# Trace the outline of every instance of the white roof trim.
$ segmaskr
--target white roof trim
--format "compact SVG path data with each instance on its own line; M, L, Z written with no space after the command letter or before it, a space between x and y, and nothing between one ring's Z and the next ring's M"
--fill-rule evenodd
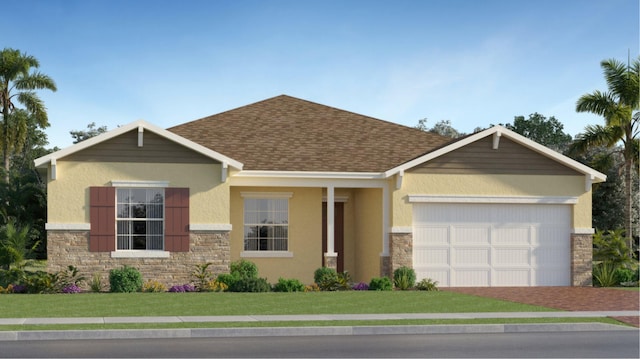
M203 146L178 135L142 120L139 120L91 138L71 146L39 158L34 161L36 168L46 167L52 160L62 158L118 136L133 130L145 129L165 138L188 148L203 155L241 170L244 167L242 163Z
M558 162L581 173L593 176L593 182L597 183L606 181L606 175L597 171L574 160L557 152L535 142L521 135L502 126L497 125L486 130L476 133L437 150L429 153L391 169L385 172L385 177L390 177L401 171L407 170L460 148L486 137L497 133L500 136L504 136L542 155Z
M578 204L578 197L560 196L462 196L448 196L434 195L410 194L408 197L408 203L477 203L488 204L492 203L507 204Z
M247 170L235 174L234 177L259 178L278 178L301 179L385 179L385 173L371 172L324 172L302 171L274 171L252 170Z

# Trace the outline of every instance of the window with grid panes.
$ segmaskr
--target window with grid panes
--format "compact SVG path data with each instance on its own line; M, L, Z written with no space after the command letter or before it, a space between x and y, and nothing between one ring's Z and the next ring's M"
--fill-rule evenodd
M244 251L288 251L288 199L276 198L244 198Z
M164 250L164 188L116 188L117 200L117 250Z

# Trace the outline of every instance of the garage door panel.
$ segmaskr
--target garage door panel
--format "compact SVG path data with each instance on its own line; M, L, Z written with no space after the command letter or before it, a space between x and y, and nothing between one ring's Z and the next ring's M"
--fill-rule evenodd
M449 265L451 264L449 260L450 248L448 247L437 248L433 247L423 247L421 248L414 248L414 255L415 259L414 263L428 263L434 266L445 265Z
M494 257L492 263L495 266L505 266L522 265L531 266L531 255L532 250L529 247L525 248L494 248Z
M440 282L441 286L519 286L542 285L570 285L570 229L571 213L569 205L523 204L494 204L426 203L414 205L414 266L422 268L418 273L418 279L431 278Z
M532 278L532 270L529 268L523 268L517 269L513 268L507 269L494 269L495 282L499 283L503 286L529 286L533 285Z
M460 266L479 265L483 265L490 266L490 248L479 248L463 247L453 248L453 257L451 265L456 267Z
M467 269L454 269L452 278L456 286L470 287L475 286L490 286L491 280L491 268L469 268Z
M490 235L491 227L486 225L484 226L453 226L451 233L452 238L451 243L455 245L464 245L469 244L474 245L479 244L483 244L490 245Z

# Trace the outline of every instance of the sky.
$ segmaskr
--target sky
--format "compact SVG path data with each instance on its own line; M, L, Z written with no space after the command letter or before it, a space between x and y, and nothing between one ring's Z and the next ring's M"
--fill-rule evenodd
M201 1L129 0L22 0L3 3L0 25L4 46L17 49L39 59L39 71L53 77L58 91L39 91L48 111L50 127L45 130L51 147L68 147L73 140L68 131L86 129L89 122L110 129L141 119L166 128L284 94L411 127L426 117L428 127L447 119L457 131L469 133L476 128L513 121L514 116L527 116L535 112L558 119L573 137L587 125L604 123L601 117L575 111L575 103L581 95L607 89L600 66L602 60L614 58L626 63L630 53L632 61L639 53L639 0L388 0L292 0L205 0Z

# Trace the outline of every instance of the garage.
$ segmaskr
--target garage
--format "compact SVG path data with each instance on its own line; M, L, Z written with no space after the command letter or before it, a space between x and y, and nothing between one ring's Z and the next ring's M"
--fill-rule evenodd
M439 282L439 286L465 287L471 286L571 286L570 250L571 222L571 206L565 204L523 203L413 203L413 263L418 279L430 278Z

